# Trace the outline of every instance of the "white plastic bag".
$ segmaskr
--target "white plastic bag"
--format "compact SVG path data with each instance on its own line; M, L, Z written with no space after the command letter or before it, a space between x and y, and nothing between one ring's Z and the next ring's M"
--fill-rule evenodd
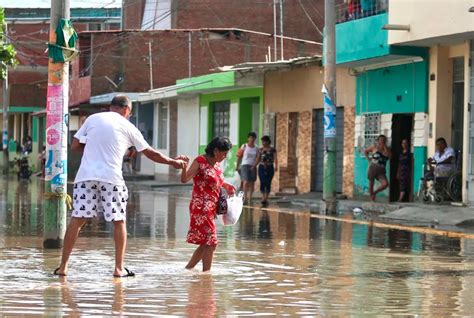
M230 197L227 200L228 208L227 213L219 216L221 220L221 223L225 226L231 226L236 224L239 219L243 209L243 192L240 192L238 195Z
M235 189L239 189L241 185L241 178L238 172L234 172L234 173L233 177L226 179L226 180L229 184L233 185Z

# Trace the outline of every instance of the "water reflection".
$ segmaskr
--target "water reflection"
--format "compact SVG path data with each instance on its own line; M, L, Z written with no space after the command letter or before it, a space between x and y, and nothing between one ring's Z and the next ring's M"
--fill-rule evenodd
M474 309L473 299L474 267L474 243L470 240L429 235L315 218L306 212L282 213L255 208L245 210L241 220L235 227L219 227L218 234L221 240L216 256L216 262L212 276L186 271L182 268L194 248L185 243L188 224L189 189L173 192L135 191L132 185L127 226L130 236L126 263L139 274L134 279L112 279L113 253L112 226L98 218L88 223L77 243L77 247L71 258L70 276L65 280L49 275L59 261L59 250L41 250L42 186L39 182L21 183L11 180L0 179L0 261L3 265L0 274L0 312L4 315L40 315L53 316L108 315L121 316L184 315L198 317L229 315L254 315L258 314L322 316L335 315L410 315L470 315Z

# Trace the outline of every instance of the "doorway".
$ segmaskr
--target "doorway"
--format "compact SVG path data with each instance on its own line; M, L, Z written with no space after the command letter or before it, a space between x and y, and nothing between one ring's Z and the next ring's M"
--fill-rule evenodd
M414 116L413 114L394 114L392 121L392 135L391 137L392 141L391 145L392 155L390 162L390 202L398 201L400 192L400 185L397 179L397 175L399 164L399 158L402 151L401 146L402 142L404 139L408 140L411 148L411 144ZM413 185L413 178L411 176L409 201L412 201ZM410 171L413 177L413 161L410 165Z
M463 152L463 140L464 118L464 58L463 57L459 58L453 58L453 93L452 116L452 125L451 123L452 130L451 141L451 145L454 149Z

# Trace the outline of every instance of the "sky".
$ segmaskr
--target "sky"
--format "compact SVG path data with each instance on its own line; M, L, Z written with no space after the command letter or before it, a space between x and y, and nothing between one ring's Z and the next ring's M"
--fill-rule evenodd
M0 7L11 8L50 8L51 0L0 0ZM71 4L71 8L101 8L103 7L108 8L121 7L122 0L70 0Z

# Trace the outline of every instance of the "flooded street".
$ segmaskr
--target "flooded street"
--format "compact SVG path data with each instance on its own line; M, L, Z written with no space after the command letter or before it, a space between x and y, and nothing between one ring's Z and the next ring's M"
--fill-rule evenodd
M190 187L164 188L158 191L135 191L132 184L127 226L129 233L126 265L137 273L136 278L112 279L114 252L111 226L100 219L88 224L82 233L71 258L69 276L63 280L51 274L59 262L60 250L42 250L42 186L36 179L27 184L0 178L0 315L88 316L115 315L132 316L181 315L206 317L227 315L250 316L285 316L370 315L374 314L405 315L411 314L444 316L451 315L470 316L474 310L474 241L460 238L450 238L319 219L304 211L292 213L246 209L236 227L217 228L220 241L211 275L187 271L183 268L195 248L185 242L189 219L188 210Z

